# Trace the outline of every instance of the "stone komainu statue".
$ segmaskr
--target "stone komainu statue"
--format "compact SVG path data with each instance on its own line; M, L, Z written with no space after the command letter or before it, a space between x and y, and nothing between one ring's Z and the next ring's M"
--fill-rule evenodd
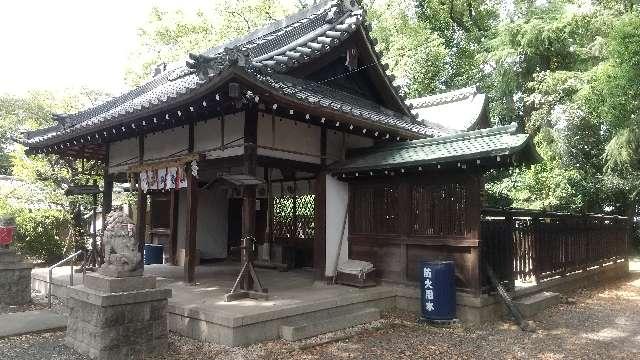
M141 257L138 248L138 244L134 236L135 230L135 226L127 214L121 211L112 211L107 218L103 237L105 253L105 263L100 267L100 272L106 275L119 277L128 276L139 275L143 269Z

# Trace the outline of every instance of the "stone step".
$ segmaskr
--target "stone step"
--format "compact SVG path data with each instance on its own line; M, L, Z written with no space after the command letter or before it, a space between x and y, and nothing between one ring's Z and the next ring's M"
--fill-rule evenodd
M522 314L524 318L530 318L541 312L546 308L559 304L561 301L560 294L552 292L543 291L521 298L514 300L515 305L516 305Z
M39 310L35 311L30 311L5 314L0 315L0 339L3 338L35 333L50 332L64 330L67 326L67 317L48 310Z
M302 339L311 337L329 332L340 330L350 327L374 321L380 319L380 309L368 308L363 310L355 312L332 317L311 323L298 324L292 325L284 325L280 327L280 336L284 339L290 341L296 341Z

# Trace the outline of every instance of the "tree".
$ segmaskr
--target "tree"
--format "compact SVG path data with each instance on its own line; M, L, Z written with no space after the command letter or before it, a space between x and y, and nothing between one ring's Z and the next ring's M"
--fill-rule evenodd
M101 176L103 164L92 161L84 162L52 155L42 155L26 156L23 146L13 143L10 137L17 136L19 131L52 125L52 113L71 113L103 101L108 96L100 91L81 89L76 91L69 91L64 95L58 97L47 91L33 92L24 97L8 96L0 96L0 122L3 136L0 150L3 158L7 160L2 168L4 172L28 183L34 183L44 190L45 201L54 209L58 209L59 213L40 214L60 228L66 219L71 219L69 235L66 245L67 251L81 245L86 224L82 216L83 210L89 208L88 200L79 197L69 198L64 195L64 190L73 185L88 184ZM0 210L16 212L24 220L21 231L37 230L38 226L29 223L36 218L19 208L9 209L4 205ZM10 195L15 198L13 204L25 204L33 194L16 191ZM46 248L33 245L35 235L21 234L22 238L31 244L29 249ZM54 259L40 253L36 254L50 260ZM50 240L53 235L40 241ZM56 257L63 253L55 253Z
M228 40L243 35L268 23L280 19L298 9L275 0L232 0L223 2L216 2L213 9L209 11L200 10L192 14L187 14L181 11L171 12L154 7L147 22L138 30L139 46L132 54L130 64L126 72L126 81L133 86L140 85L151 77L154 67L162 63L168 64L178 61L186 60L187 54L191 52L199 53L223 43ZM307 6L306 0L300 0L297 6Z
M399 79L399 83L410 96L419 96L423 94L439 91L446 87L446 62L448 54L443 42L425 23L419 21L406 11L412 7L411 1L388 1L369 4L368 17L373 26L373 35L379 42L377 49L383 53L383 61L389 64L390 71Z
M640 174L640 30L640 15L636 12L631 12L619 19L613 28L608 47L609 59L593 70L593 81L581 95L581 101L589 116L596 119L601 119L603 126L603 132L608 135L609 140L604 151L604 157L607 174L624 180L628 184L629 198L630 203L637 204L640 190L640 183L638 179Z
M482 59L478 55L487 51L486 44L488 39L492 38L492 31L499 22L499 8L502 1L490 0L417 0L415 3L417 20L440 38L446 51L444 76L441 85L446 89L463 87L478 82L482 75Z

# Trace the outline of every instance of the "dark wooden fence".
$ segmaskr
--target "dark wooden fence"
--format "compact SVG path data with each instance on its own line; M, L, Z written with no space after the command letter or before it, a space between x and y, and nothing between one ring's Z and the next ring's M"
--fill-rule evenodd
M595 215L580 215L513 209L483 209L481 227L482 255L501 280L512 284L515 279L525 280L534 279L539 282L620 259L626 257L630 223L627 217Z

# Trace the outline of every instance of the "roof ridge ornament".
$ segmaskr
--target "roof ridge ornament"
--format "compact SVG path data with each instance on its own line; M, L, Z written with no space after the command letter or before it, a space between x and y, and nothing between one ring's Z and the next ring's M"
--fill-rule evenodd
M239 46L225 48L222 53L214 56L208 56L210 55L189 53L189 60L186 61L186 67L192 70L192 73L197 74L200 80L204 81L220 73L226 67L233 65L244 67L251 63L251 57L249 51Z
M335 3L330 6L329 10L325 19L325 23L335 23L345 12L345 7L343 1L336 1Z

